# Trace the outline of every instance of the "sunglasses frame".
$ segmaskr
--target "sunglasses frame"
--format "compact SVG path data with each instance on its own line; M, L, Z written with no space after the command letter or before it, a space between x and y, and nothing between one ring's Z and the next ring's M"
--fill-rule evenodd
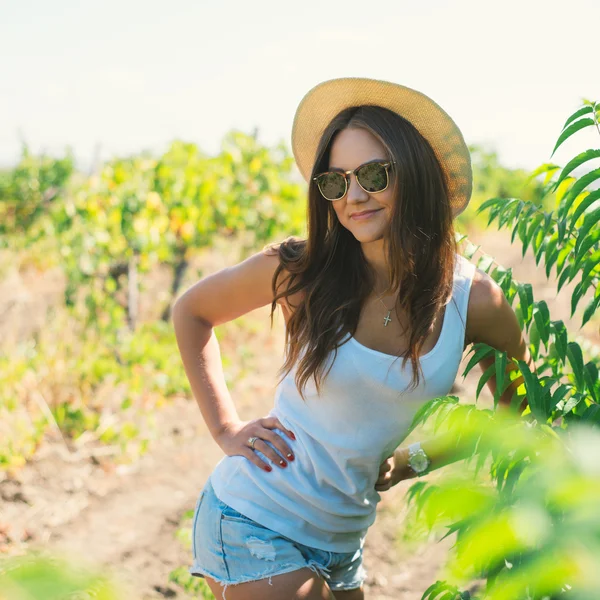
M358 184L365 191L370 194L379 193L385 191L389 186L390 179L388 170L391 164L396 164L396 161L392 160L388 161L374 160L362 164L352 170L345 171L339 170L331 170L320 173L313 178L323 198L331 202L335 202L344 198L348 192L350 180L350 174L354 174ZM382 189L375 192L367 190L362 186L356 174L361 168L371 164L381 164L385 169L387 180L386 186ZM322 192L317 182L317 178L329 173L337 173L344 176L345 184L345 189L343 194L340 198L332 199L327 198Z

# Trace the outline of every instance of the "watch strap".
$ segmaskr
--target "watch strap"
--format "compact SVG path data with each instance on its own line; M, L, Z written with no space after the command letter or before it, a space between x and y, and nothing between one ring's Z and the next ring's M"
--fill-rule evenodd
M421 443L418 441L413 443L408 447L409 455L410 456L415 455L417 451L421 449Z

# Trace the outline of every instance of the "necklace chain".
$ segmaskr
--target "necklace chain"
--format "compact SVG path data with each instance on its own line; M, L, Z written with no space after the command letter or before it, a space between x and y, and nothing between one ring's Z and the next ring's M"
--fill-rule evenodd
M388 311L386 316L385 316L383 320L384 322L384 326L387 327L387 323L391 322L390 314L393 307L389 309L387 307L383 302L381 299L381 296L379 296L378 299L382 304L387 311Z

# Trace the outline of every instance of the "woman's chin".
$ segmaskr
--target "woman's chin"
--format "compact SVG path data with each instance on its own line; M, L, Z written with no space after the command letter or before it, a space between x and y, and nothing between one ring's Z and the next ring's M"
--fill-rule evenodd
M371 233L367 232L357 232L353 231L354 236L360 243L365 244L378 241L384 238L383 232L379 232L379 231Z

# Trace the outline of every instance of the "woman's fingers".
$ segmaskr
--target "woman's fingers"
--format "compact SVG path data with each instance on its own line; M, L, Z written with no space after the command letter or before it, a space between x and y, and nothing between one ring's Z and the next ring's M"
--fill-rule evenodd
M252 462L260 468L266 471L272 471L272 467L268 465L263 461L259 457L250 447L246 446L242 451L242 455Z
M392 465L390 460L386 460L380 467L380 471L381 473L385 473L391 471L392 469Z
M273 448L267 444L264 440L260 439L255 442L254 446L255 450L259 450L265 456L273 461L273 463L282 468L287 468L287 461L277 454Z
M277 417L272 416L270 417L266 417L261 419L261 423L265 428L272 429L277 428L286 433L290 439L295 440L295 436L292 431L283 426L283 425Z
M281 436L269 429L262 429L260 436L267 440L276 447L284 458L290 461L294 459L293 453L291 449L283 440ZM276 461L279 462L280 458L279 456Z
M292 439L295 439L294 435L291 431L284 427L282 423L275 417L268 417L261 420L261 425L263 426L264 430L260 432L260 437L263 437L269 440L281 453L285 457L289 460L294 460L293 452L290 446L285 442L281 436L271 430L276 428L287 433Z

